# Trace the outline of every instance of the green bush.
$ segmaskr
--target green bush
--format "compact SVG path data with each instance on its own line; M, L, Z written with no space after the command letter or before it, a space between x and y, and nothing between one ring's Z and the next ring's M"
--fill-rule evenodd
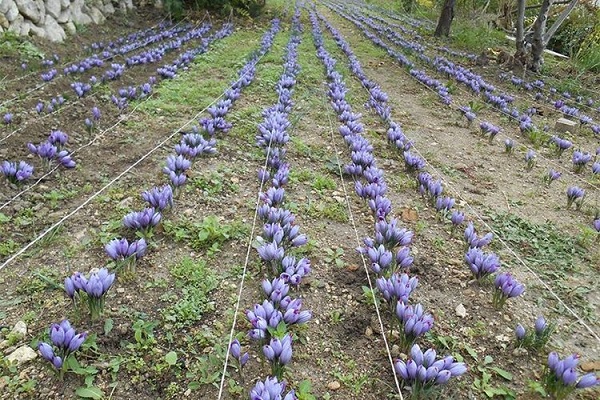
M218 13L224 16L234 13L234 15L253 18L259 15L267 0L165 0L164 6L167 13L172 17L176 19L183 17L185 10L206 10Z
M592 38L593 32L600 32L600 10L593 8L586 4L575 8L559 28L550 41L548 48L566 55L573 56L577 54L584 44L588 47L592 48L594 43L590 43L590 39L594 39L596 45L600 44L596 38ZM558 16L561 9L557 9L553 16L549 18L547 27L550 27Z

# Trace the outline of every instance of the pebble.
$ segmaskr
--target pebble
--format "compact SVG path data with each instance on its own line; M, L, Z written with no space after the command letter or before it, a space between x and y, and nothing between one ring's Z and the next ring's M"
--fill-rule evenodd
M394 344L391 349L391 353L392 357L397 358L399 357L401 353L400 348L397 344Z
M586 372L600 370L600 360L595 360L597 361L591 361L585 362L581 364L581 369Z
M373 335L373 331L371 327L367 327L365 331L365 336L370 337Z
M37 358L37 353L30 346L25 345L18 348L6 357L6 360L10 362L15 362L19 365L23 364L36 358Z
M338 390L341 386L341 384L337 381L332 381L327 384L328 389L333 390Z
M467 313L465 308L463 304L462 303L458 305L457 305L455 309L455 311L456 315L462 318L466 317Z
M27 326L25 322L23 321L18 321L14 326L9 335L19 339L19 340L24 338L27 334Z

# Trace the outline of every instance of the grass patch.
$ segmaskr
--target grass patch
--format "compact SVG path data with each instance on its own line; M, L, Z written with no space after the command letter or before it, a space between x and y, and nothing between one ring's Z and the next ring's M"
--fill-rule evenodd
M218 195L238 193L240 188L238 184L232 181L231 177L235 175L233 172L218 169L200 176L197 176L190 180L192 185L201 190L205 199L211 202L217 202L221 201Z
M592 321L597 318L588 301L588 295L592 290L593 285L589 282L590 272L587 267L593 264L585 249L581 244L580 238L573 237L560 230L551 223L541 224L535 224L512 214L494 214L490 216L493 229L519 257L547 283L551 286L558 296L566 303L580 310L585 318ZM556 312L563 312L561 305L557 305ZM511 261L517 266L517 259ZM548 293L544 292L544 296L550 298ZM507 254L507 259L514 258Z
M349 221L347 210L344 204L338 202L332 199L325 199L317 201L310 201L305 207L305 212L310 218L320 219L324 218L335 221L344 223Z
M5 57L17 57L24 60L41 59L45 57L44 53L32 43L12 32L7 31L0 35L0 56Z
M164 221L163 225L165 234L172 237L176 242L186 242L193 250L208 250L209 253L213 254L220 251L220 246L228 241L245 237L248 235L249 227L240 222L225 223L213 215L208 215L200 222L196 222L185 219L181 219L176 222Z
M205 260L193 260L189 258L185 258L169 268L171 274L175 279L175 284L178 293L172 292L163 296L163 300L173 303L162 311L162 315L167 324L172 324L176 329L180 329L189 326L202 319L204 313L214 310L214 302L210 300L210 294L218 285L218 280L214 273L206 264Z
M178 75L175 79L163 81L156 90L156 95L141 104L139 110L147 114L154 115L165 113L170 114L179 114L190 109L197 110L206 105L213 99L221 94L229 85L230 81L236 78L237 72L244 64L248 54L248 50L257 46L262 32L247 30L240 30L212 45L209 51L199 56L195 61L193 67L186 72Z

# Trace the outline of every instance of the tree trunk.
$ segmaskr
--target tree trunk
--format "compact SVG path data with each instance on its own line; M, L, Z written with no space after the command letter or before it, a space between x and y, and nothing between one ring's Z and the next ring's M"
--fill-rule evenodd
M569 5L565 8L558 18L554 23L543 36L544 46L545 47L548 45L549 41L554 34L560 26L568 16L577 4L579 0L572 0Z
M517 52L515 55L516 58L518 54L525 54L525 39L524 28L525 6L525 0L518 0L517 7L516 37L516 48Z
M449 36L451 24L454 17L454 12L455 0L445 0L443 8L435 31L434 36L438 37L443 36Z
M533 27L532 47L531 52L532 59L529 68L534 71L539 72L543 62L542 55L545 48L544 37L549 10L554 0L543 0L538 17Z

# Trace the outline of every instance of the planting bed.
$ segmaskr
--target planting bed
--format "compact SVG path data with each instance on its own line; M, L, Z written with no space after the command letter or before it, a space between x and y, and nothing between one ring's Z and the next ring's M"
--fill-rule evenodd
M281 393L281 399L485 398L546 399L544 381L548 353L581 355L576 373L589 374L579 386L593 386L600 367L599 292L600 249L600 136L594 133L600 102L593 92L563 93L551 82L530 86L493 66L475 67L470 55L432 44L425 23L352 2L330 1L301 5L276 0L267 2L267 13L253 25L217 20L170 23L153 16L91 28L63 48L37 44L46 54L57 54L59 67L29 63L28 70L18 71L22 59L10 58L2 86L0 120L0 161L25 162L35 167L29 179L0 179L0 352L0 398L226 399L266 397L262 390ZM79 332L88 332L82 345L62 351L56 324L66 319ZM447 359L418 380L410 369L423 362L414 343ZM58 129L69 136L65 145L56 133L49 139L67 152L46 161L30 152ZM65 64L79 63L95 53L113 58L79 73L64 73ZM541 314L553 328L547 342L533 346L534 323ZM565 115L577 123L577 133L553 132L555 119ZM105 287L92 285L91 269L108 268ZM111 39L130 46L119 55L102 54ZM574 389L573 398L597 399L598 388ZM91 84L90 92L79 97L71 84ZM519 342L514 335L518 323L526 327L528 338ZM55 68L58 75L45 84L39 75ZM19 351L37 358L11 364ZM496 288L498 280L509 280L510 287ZM493 262L472 259L478 252ZM549 182L549 169L561 177ZM90 278L83 285L77 271ZM94 306L92 319L86 300Z

